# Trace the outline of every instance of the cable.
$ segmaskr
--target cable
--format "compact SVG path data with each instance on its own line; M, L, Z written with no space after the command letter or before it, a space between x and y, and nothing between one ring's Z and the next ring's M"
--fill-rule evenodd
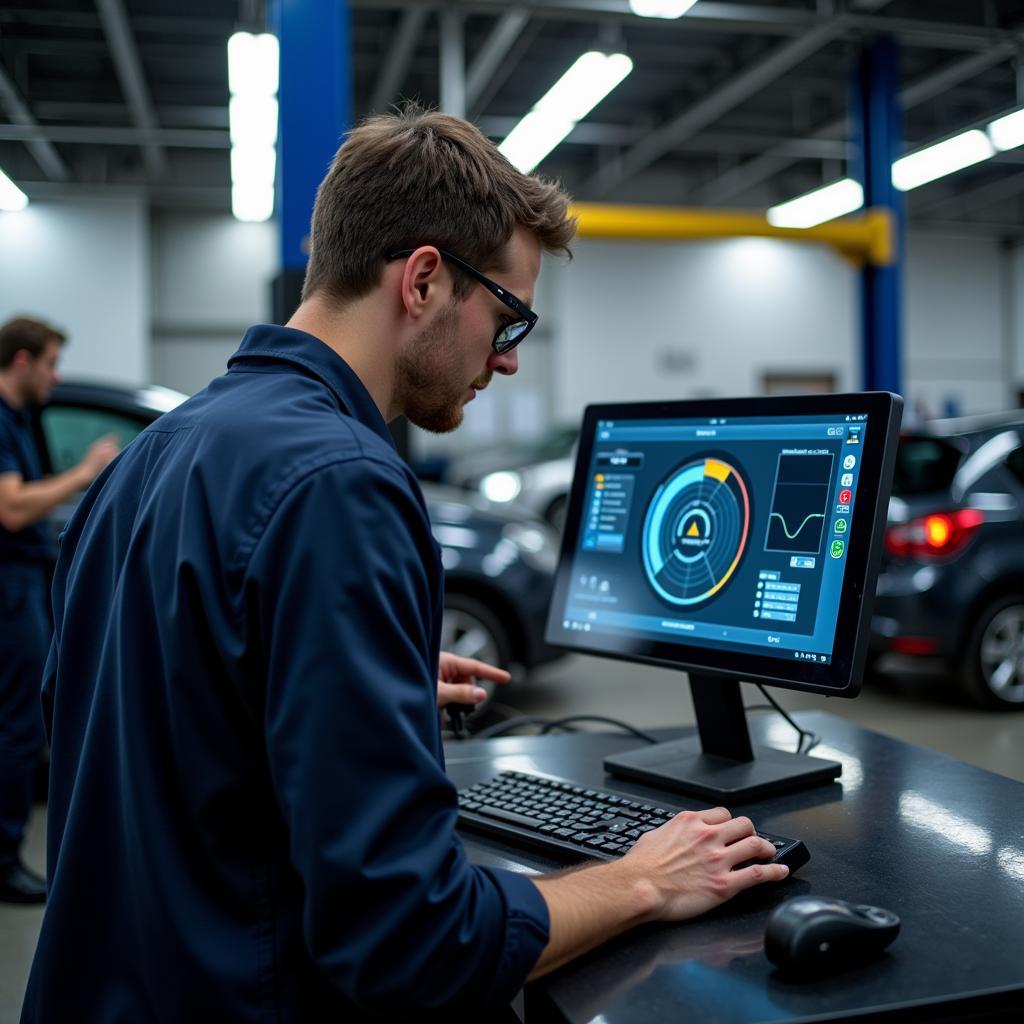
M798 733L797 754L806 754L820 742L820 737L813 733L801 728L795 721L765 689L761 684L755 684L762 695L768 702L772 709L779 713L792 728ZM744 710L768 710L767 706L757 705ZM810 742L804 747L805 738Z
M554 728L564 728L572 731L571 724L575 722L598 722L610 725L632 734L649 743L657 742L654 737L624 722L603 716L589 715L576 715L558 719L551 719L527 716L507 720L488 727L473 735L473 739L487 739L502 736L516 729L529 726L541 726L540 735L549 733Z
M651 735L622 721L599 715L575 715L550 722L541 729L541 735L547 734L556 727L564 727L576 722L596 722L611 725L621 729L651 744L659 742Z

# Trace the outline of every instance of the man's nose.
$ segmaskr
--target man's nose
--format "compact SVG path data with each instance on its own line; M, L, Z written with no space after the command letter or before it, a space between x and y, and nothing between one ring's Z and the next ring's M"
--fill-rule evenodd
M503 354L493 353L488 361L488 367L495 372L505 375L514 375L518 370L518 350L514 349L509 352Z

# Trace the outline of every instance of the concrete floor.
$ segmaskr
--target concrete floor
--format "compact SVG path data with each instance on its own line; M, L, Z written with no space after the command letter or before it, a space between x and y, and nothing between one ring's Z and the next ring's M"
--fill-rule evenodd
M985 712L971 708L947 692L940 678L925 671L909 671L891 662L886 667L904 669L897 674L871 683L854 702L780 690L772 692L787 710L824 709L876 731L926 747L1024 782L1024 713ZM533 679L502 694L498 714L527 714L554 718L572 714L596 714L621 719L642 728L693 721L693 710L684 676L675 671L572 655L536 673ZM18 1019L23 992L42 915L41 910L0 905L0 1024L15 1024ZM24 853L27 864L42 872L45 860L45 808L38 808L31 825ZM747 687L746 703L763 703L757 691Z

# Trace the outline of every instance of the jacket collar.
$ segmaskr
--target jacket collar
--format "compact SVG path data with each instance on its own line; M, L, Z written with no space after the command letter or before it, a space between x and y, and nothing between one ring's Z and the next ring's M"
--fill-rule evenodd
M372 430L394 447L394 442L384 419L363 383L345 360L321 340L304 331L270 324L260 324L251 327L246 331L239 348L228 360L229 371L235 364L258 360L268 360L289 363L301 367L321 381L331 390L343 410Z

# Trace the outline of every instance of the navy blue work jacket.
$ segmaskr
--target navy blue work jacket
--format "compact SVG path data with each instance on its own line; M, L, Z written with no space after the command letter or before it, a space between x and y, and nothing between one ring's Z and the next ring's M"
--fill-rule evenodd
M52 750L48 837L49 897L21 1020L47 1023L346 1022L383 1017L418 1020L436 1011L482 1021L514 995L547 942L548 914L538 890L525 876L470 865L455 832L456 794L445 773L435 696L443 585L440 559L418 484L394 449L381 416L353 371L321 341L296 330L260 325L249 330L223 377L143 432L93 484L64 535L53 591L56 632L44 680L43 704Z
M14 409L0 396L0 474L18 473L25 482L38 481L42 476L36 445L32 434L30 417L27 409ZM0 524L0 570L8 563L25 563L44 564L52 557L45 522L39 522L12 533Z

